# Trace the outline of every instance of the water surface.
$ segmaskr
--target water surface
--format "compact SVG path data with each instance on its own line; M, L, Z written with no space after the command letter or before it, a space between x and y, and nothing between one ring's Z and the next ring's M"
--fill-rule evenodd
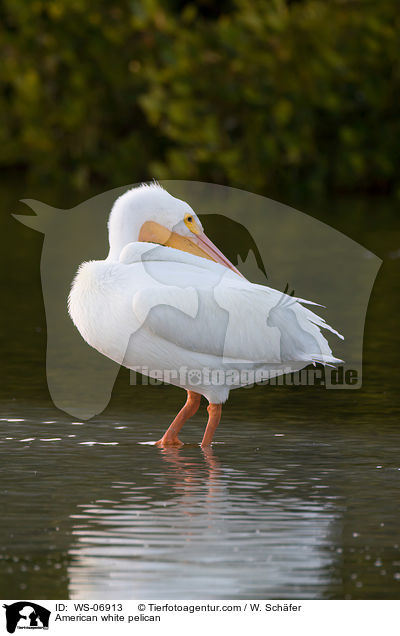
M212 448L203 452L199 446L206 420L205 404L183 431L184 448L161 450L149 443L159 438L181 405L185 394L175 387L129 386L129 374L122 369L107 411L87 422L79 422L54 408L48 395L44 368L46 337L38 268L41 236L3 216L5 262L1 273L7 308L3 315L3 350L0 427L1 487L0 597L7 598L176 598L189 599L212 598L400 598L400 479L398 373L398 335L400 240L396 201L371 201L334 202L313 212L385 259L372 295L366 328L363 389L334 391L318 387L259 387L232 392ZM20 196L10 188L4 188L7 212Z

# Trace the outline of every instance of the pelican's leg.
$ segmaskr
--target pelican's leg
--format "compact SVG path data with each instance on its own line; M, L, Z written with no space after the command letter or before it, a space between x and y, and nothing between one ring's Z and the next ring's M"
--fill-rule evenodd
M155 444L161 446L168 445L179 446L183 444L178 438L178 434L186 421L197 412L200 405L201 395L193 391L188 391L187 401L175 418L161 439Z
M222 404L218 404L210 403L207 408L209 415L207 426L204 435L201 445L202 449L203 448L210 445L212 441L215 431L219 423L221 418L222 408Z

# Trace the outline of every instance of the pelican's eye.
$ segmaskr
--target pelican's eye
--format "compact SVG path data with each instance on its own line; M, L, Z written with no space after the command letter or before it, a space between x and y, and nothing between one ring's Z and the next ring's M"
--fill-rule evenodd
M185 225L187 226L189 230L195 234L199 234L201 230L200 229L193 215L189 214L186 214L184 218Z

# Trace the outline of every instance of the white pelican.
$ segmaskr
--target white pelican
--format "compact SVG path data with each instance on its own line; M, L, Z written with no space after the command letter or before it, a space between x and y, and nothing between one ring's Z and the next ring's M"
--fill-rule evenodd
M157 445L181 445L178 434L186 420L198 411L202 394L208 401L208 421L201 446L209 446L220 420L222 405L227 399L230 389L255 382L253 373L264 379L299 369L315 361L325 364L338 362L320 330L321 326L342 337L302 303L308 302L273 289L249 282L205 235L202 225L194 210L186 203L173 197L158 184L135 187L118 198L112 208L108 223L110 248L106 260L84 262L80 267L73 282L68 302L70 316L82 336L91 346L118 363L153 377L163 377L170 383L187 389L187 401Z

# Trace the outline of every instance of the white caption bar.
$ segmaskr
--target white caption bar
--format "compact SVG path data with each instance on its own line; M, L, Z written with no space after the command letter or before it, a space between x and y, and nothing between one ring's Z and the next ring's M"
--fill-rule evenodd
M321 636L335 636L339 633L358 633L367 636L386 632L385 628L398 623L400 601L284 601L252 600L244 601L232 600L166 601L154 600L133 601L63 600L57 601L35 600L1 600L2 615L0 619L1 633L28 636L35 629L35 636L57 634L87 635L120 634L173 634L204 634L204 629L216 633L220 630L231 630L235 633L251 630L253 634L265 634Z

